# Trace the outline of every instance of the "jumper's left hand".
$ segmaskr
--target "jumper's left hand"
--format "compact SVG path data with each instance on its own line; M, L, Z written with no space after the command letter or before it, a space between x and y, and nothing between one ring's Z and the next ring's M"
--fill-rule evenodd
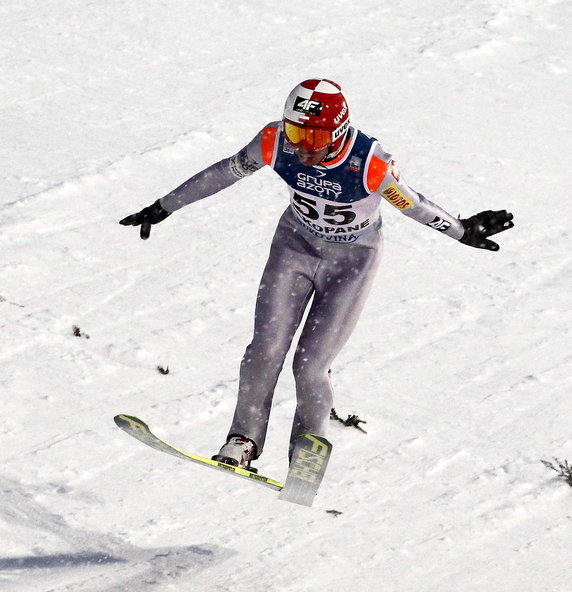
M499 251L499 245L488 238L490 236L511 228L514 226L513 220L513 215L505 210L495 211L488 210L476 214L467 219L462 219L461 221L465 229L464 235L460 240L461 243L477 248L487 249L493 251Z

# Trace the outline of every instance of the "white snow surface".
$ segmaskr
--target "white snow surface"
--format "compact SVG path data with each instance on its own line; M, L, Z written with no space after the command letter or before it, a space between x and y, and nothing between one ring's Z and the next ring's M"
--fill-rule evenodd
M0 167L0 380L2 417L0 423L0 589L7 592L198 591L569 592L572 563L572 489L539 461L554 457L572 460L571 234L572 204L568 161L572 152L571 3L563 0L402 0L251 2L4 0L0 8ZM360 324L333 368L338 414L358 414L368 434L332 421L333 456L313 508L282 503L271 490L155 452L119 431L111 418L121 412L141 416L166 441L208 457L222 445L234 408L240 359L251 336L255 294L276 223L287 202L286 188L272 170L264 170L213 197L175 213L142 242L136 229L121 227L117 220L156 200L203 167L237 151L268 121L279 119L288 90L307 77L328 77L343 84L356 124L393 153L409 183L452 213L467 216L485 209L507 209L515 214L516 228L499 236L499 253L467 248L384 207L385 259ZM293 381L287 362L277 388L267 447L257 467L276 480L285 479L289 429L294 406Z

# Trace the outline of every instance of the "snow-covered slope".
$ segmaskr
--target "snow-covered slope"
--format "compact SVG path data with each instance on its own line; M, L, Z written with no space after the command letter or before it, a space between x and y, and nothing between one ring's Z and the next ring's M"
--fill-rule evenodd
M10 592L205 591L567 592L569 588L572 490L539 462L540 458L572 458L570 299L572 268L569 222L572 215L567 159L571 152L571 4L564 1L507 0L360 2L188 2L168 0L161 3L5 0L0 8L0 118L3 138L0 147L0 384L2 403L0 430L0 589ZM178 213L154 229L147 243L116 221L161 196L202 167L238 150L268 121L279 118L286 94L299 80L321 75L341 82L352 105L354 124L381 139L411 184L454 214L505 208L515 212L516 228L499 237L501 251L493 254L464 247L385 208L385 260L361 323L333 369L339 415L358 414L368 434L332 422L333 457L313 509L284 504L271 491L152 452L117 430L111 418L120 411L142 416L165 440L207 456L222 444L234 406L239 362L251 334L254 297L275 224L287 201L285 188L269 169ZM258 467L281 480L287 469L287 442L293 405L293 380L286 370L278 385L267 447Z

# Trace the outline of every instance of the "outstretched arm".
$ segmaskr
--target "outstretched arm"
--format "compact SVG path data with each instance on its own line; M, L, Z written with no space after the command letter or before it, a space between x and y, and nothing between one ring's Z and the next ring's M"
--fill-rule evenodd
M477 214L466 219L457 219L442 208L411 188L403 179L395 163L390 156L380 151L379 156L385 159L388 164L387 171L379 187L378 192L405 215L423 224L433 228L469 246L495 251L499 250L499 245L492 241L488 237L513 227L513 215L505 210L495 211L488 210Z
M140 237L145 240L149 238L151 225L161 222L176 210L214 194L233 184L242 178L251 174L264 166L261 151L261 131L250 143L233 156L224 159L206 168L193 176L172 191L149 206L120 220L120 224L127 226L141 226Z

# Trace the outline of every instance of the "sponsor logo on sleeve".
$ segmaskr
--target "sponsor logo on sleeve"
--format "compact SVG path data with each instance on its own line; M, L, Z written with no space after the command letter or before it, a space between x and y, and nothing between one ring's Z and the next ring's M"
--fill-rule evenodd
M438 216L436 216L432 222L425 224L428 226L437 230L441 232L445 232L450 228L451 224L451 223L445 220Z
M413 206L413 202L394 184L392 184L381 192L384 198L389 202L395 207L401 210L406 210Z
M249 158L246 149L243 149L237 154L231 157L230 162L230 168L233 174L238 178L242 178L251 174L257 170L257 163L253 160Z

